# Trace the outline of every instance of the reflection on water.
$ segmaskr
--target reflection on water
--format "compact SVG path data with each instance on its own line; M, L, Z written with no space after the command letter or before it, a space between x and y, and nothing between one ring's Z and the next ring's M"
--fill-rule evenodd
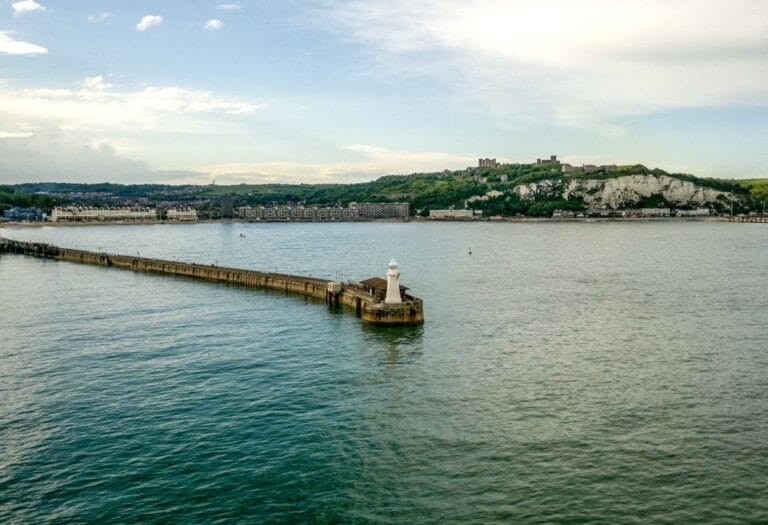
M392 365L397 365L403 356L408 356L409 358L422 352L423 348L424 325L412 326L399 326L395 327L377 326L363 323L362 326L363 337L366 344L386 349L386 363Z

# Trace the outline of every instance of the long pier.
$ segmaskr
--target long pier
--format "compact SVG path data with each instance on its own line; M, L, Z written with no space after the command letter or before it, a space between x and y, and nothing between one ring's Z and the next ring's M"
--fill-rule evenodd
M181 276L254 288L282 291L320 299L329 304L346 306L354 309L363 321L371 324L396 326L421 324L424 320L422 300L403 293L401 303L387 304L378 292L360 283L330 281L317 278L199 264L64 248L49 244L0 239L0 252L86 264L127 269L134 271Z

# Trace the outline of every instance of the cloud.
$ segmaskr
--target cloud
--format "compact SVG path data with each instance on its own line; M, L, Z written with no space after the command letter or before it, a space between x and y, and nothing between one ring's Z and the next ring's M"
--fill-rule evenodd
M238 10L242 9L242 5L235 3L222 3L217 6L218 9L225 10Z
M5 32L0 32L0 53L15 55L40 54L45 54L49 51L44 47L23 41L15 40Z
M105 12L101 12L101 13L94 15L89 15L88 17L88 21L91 22L100 22L105 20L111 17L113 13Z
M348 158L343 161L322 163L285 161L281 160L276 161L227 163L206 166L200 169L215 175L218 183L225 184L254 183L288 183L309 182L313 183L334 182L363 182L388 174L409 174L415 172L432 172L447 169L458 169L475 162L475 158L443 152L399 151L379 146L366 144L355 144L340 147L341 152L348 152ZM190 180L176 182L196 182Z
M171 174L151 169L146 163L120 155L109 141L94 142L81 133L61 129L54 126L40 128L34 135L27 133L25 137L4 137L24 140L0 140L0 183L13 183L40 181L67 182L77 181L84 182L157 182L170 178L192 177L196 174L192 172L178 172ZM23 133L10 133L15 136Z
M118 129L127 126L143 129L168 129L173 122L181 129L194 123L185 122L185 118L197 115L217 115L223 118L250 114L264 108L266 104L231 99L218 96L208 91L191 90L176 86L146 86L130 89L108 83L102 75L85 78L71 88L11 88L0 85L0 112L15 115L17 119L54 122L74 128Z
M13 182L24 180L122 180L126 182L168 180L168 174L160 175L146 164L129 158L136 157L160 167L193 168L208 156L202 151L207 147L215 154L216 148L241 139L253 121L250 115L268 106L264 103L221 96L209 91L187 89L181 86L119 85L105 75L95 75L64 87L24 87L0 78L0 179Z
M513 117L538 121L554 121L562 126L594 129L608 137L622 134L613 121L628 116L676 109L740 105L767 106L768 48L764 22L768 17L768 4L762 0L736 0L727 3L717 2L648 0L635 2L552 0L479 0L471 3L460 0L350 0L339 2L324 2L313 14L317 24L370 49L370 58L385 66L378 69L392 75L426 76L448 88L461 106L483 108L485 113L506 121Z
M106 83L103 75L97 75L99 76L87 77L79 83L85 90L98 91L102 91L110 89L116 86L112 84Z
M141 32L145 31L151 27L159 25L163 22L163 17L156 15L145 15L141 20L136 27L137 31Z
M13 3L12 7L14 11L14 16L20 16L26 13L38 11L46 11L46 8L42 5L33 0L22 0Z
M204 27L208 30L217 30L222 28L223 24L221 20L215 19L211 19L206 22Z
M35 135L30 132L12 132L4 131L0 130L0 139L20 139L29 138Z

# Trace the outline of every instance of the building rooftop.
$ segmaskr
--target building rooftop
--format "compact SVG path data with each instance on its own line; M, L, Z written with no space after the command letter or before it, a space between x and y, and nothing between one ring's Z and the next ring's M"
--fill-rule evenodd
M366 287L371 288L377 290L386 291L387 287L387 280L379 277L373 277L360 282ZM401 285L400 286L400 290L403 291L409 288Z

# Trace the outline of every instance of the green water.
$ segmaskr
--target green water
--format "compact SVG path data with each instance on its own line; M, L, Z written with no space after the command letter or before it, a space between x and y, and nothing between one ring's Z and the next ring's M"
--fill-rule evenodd
M430 523L553 522L767 522L768 508L768 225L672 222L544 224L273 224L1 229L2 236L83 248L319 276L361 279L385 273L390 257L399 260L403 283L425 302L426 325L415 330L365 327L353 314L299 297L195 281L6 255L0 258L0 523L334 522Z

